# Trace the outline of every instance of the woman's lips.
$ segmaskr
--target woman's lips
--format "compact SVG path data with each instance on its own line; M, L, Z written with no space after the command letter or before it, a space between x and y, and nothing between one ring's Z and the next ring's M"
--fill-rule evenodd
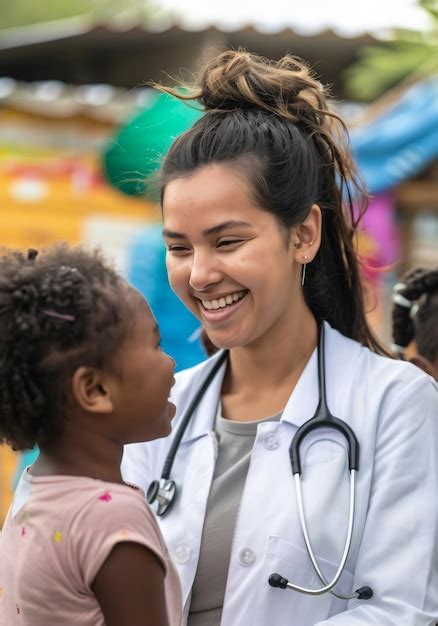
M248 292L246 292L243 297L239 300L222 308L206 310L200 301L198 301L198 306L202 316L207 322L214 323L222 322L229 319L234 313L242 304L245 300Z

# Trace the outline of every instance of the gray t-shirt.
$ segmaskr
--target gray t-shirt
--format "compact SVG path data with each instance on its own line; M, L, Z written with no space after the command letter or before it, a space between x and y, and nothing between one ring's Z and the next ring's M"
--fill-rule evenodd
M206 512L197 571L192 590L190 610L187 626L220 626L228 569L237 515L259 422L280 421L281 413L265 419L251 422L236 422L221 417L221 408L219 404L215 425L215 433L218 444L218 454Z

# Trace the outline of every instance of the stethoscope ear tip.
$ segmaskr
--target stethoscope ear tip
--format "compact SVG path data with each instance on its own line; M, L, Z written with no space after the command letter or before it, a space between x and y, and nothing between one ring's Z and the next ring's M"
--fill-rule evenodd
M268 580L270 586L273 587L284 589L287 587L289 581L288 580L277 573L272 573L274 574L271 574Z
M364 586L356 590L357 598L361 600L368 600L373 597L373 591L371 587L367 586Z

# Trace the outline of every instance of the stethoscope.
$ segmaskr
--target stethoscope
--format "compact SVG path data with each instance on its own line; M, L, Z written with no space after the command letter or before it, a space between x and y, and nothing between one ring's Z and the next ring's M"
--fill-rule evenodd
M316 589L307 588L292 583L278 573L271 574L268 581L270 586L282 589L289 589L302 593L315 596L329 592L338 598L346 600L354 599L369 600L373 595L373 590L368 586L361 587L351 594L342 594L334 590L343 572L351 547L354 522L356 475L359 464L359 444L353 430L343 421L333 416L328 409L326 397L325 352L325 337L324 324L320 323L318 334L318 380L319 402L314 416L303 424L295 433L289 448L289 452L295 487L300 523L308 555L323 587ZM300 453L300 446L306 436L317 428L332 428L341 433L347 441L350 478L350 499L347 535L341 559L337 571L329 583L321 570L315 556L310 540L304 512L301 484L302 471ZM180 443L192 416L216 375L228 356L228 351L224 351L215 362L186 411L182 419L165 461L160 481L154 480L150 485L147 492L148 504L158 503L157 515L162 516L168 512L175 500L177 492L175 482L169 477Z

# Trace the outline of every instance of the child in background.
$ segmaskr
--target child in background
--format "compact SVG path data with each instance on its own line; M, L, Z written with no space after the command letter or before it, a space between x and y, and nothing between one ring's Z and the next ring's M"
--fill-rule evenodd
M392 299L394 304L393 309L393 340L392 349L403 357L405 350L411 342L415 340L416 350L416 355L408 359L438 380L438 269L427 269L419 267L408 272L394 288Z
M176 626L180 623L181 605L179 582L154 518L139 488L124 483L119 470L124 444L168 436L175 407L167 400L173 383L174 363L159 347L159 330L145 299L106 264L100 253L60 245L39 256L32 250L26 257L16 251L0 256L0 439L19 451L39 445L41 452L37 461L22 474L0 538L0 624L7 626L104 626Z

